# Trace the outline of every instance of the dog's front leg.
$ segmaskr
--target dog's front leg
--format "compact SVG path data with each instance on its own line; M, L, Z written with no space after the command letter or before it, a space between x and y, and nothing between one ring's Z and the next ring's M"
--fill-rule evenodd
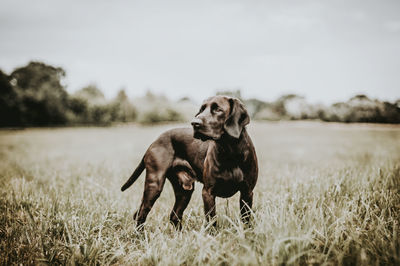
M251 211L253 200L253 193L251 190L245 189L247 190L241 190L240 195L240 203L241 219L243 223L248 224L250 220L251 215Z
M208 222L212 221L215 217L216 213L215 202L215 196L211 194L211 192L209 188L203 187L202 194L202 196L204 204L204 210L207 222ZM216 226L216 221L214 221L212 226Z

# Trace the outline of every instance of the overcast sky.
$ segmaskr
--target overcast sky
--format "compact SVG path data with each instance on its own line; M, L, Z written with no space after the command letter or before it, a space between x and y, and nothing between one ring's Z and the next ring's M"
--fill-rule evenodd
M25 65L31 60L40 60L50 64L63 67L67 73L67 89L71 92L91 83L96 83L108 97L113 97L120 88L124 87L130 96L142 95L148 89L165 94L173 99L185 96L200 100L215 93L219 89L232 89L241 88L243 96L272 100L284 93L295 93L305 96L311 101L328 103L345 99L358 93L364 93L380 99L391 100L400 98L400 0L321 1L217 1L128 1L16 0L2 0L0 12L0 68L9 73L16 67Z

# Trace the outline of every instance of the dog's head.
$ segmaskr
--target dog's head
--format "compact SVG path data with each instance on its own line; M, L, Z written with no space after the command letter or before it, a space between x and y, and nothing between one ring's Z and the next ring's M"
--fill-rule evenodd
M209 98L203 102L199 111L191 123L194 130L194 137L204 140L209 139L219 140L224 134L226 134L236 139L239 138L243 129L250 121L247 111L241 102L237 99L225 96L215 96Z

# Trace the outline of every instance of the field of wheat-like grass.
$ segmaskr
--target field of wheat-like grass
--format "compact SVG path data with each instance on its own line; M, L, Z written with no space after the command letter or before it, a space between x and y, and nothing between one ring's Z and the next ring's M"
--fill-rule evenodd
M400 127L396 126L287 122L283 123L252 123L247 127L257 149L260 171L255 191L253 220L251 227L245 227L240 223L238 195L228 199L217 199L217 229L209 228L204 222L201 183L196 183L196 190L184 215L182 231L176 231L168 221L174 198L171 186L167 181L163 192L150 213L143 231L136 231L132 215L140 203L143 191L144 175L123 194L120 189L138 163L148 146L163 130L180 125L165 125L150 127L131 125L107 127L0 130L0 264L69 264L214 265L348 264L400 264Z

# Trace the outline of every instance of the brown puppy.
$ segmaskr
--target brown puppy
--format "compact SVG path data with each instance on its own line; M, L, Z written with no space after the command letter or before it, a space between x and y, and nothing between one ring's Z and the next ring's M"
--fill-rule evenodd
M230 197L240 190L240 207L243 222L248 222L253 199L253 192L258 176L258 168L257 159L254 147L245 127L250 120L246 110L239 100L224 96L215 96L204 101L198 113L192 121L193 128L185 128L173 129L161 134L159 138L150 145L138 167L120 190L125 191L139 176L146 167L145 186L141 206L134 216L138 226L144 223L148 214L163 188L166 178L170 180L175 193L175 203L169 219L175 226L179 227L184 211L188 204L194 189L193 178L204 184L202 192L205 214L208 221L215 216L215 197Z

